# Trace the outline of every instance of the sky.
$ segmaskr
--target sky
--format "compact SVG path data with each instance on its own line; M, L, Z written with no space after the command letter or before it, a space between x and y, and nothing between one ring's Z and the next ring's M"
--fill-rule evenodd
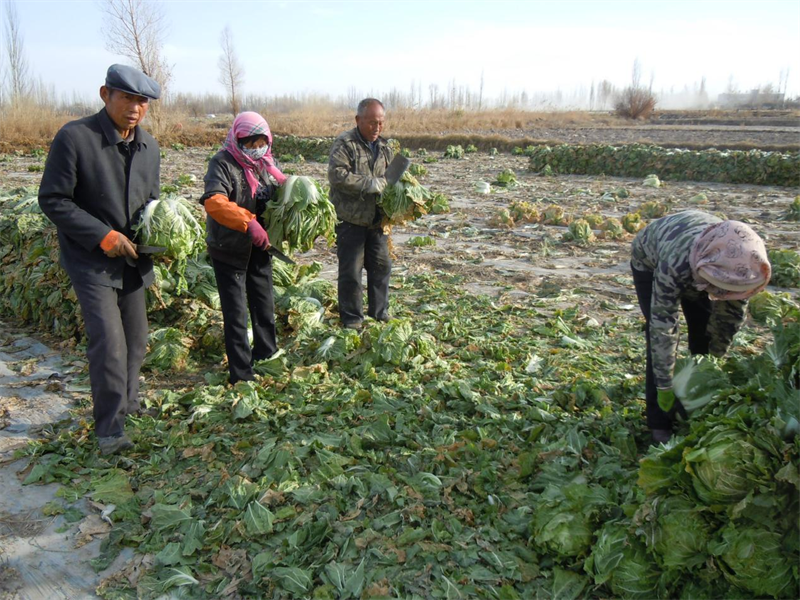
M642 82L659 94L699 86L703 77L710 96L734 89L741 92L769 84L778 89L785 73L787 97L800 96L800 0L648 0L472 1L418 0L320 1L201 1L163 0L166 28L164 52L173 69L172 92L225 94L219 79L220 36L224 27L230 27L236 52L245 71L243 93L270 96L320 93L336 98L355 90L357 96L385 94L394 88L407 94L413 85L427 98L433 84L443 91L454 82L477 93L483 77L484 98L498 98L504 93L571 93L606 80L621 88L631 83L634 60L639 64ZM31 74L56 92L59 97L95 98L109 64L127 61L104 48L102 0L15 0Z

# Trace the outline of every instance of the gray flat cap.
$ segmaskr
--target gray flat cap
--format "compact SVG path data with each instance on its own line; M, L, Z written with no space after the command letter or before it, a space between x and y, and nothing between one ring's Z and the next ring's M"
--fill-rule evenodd
M107 73L105 83L106 87L145 97L152 99L159 99L161 90L160 86L156 81L135 68L129 66L118 64L114 64L109 67Z

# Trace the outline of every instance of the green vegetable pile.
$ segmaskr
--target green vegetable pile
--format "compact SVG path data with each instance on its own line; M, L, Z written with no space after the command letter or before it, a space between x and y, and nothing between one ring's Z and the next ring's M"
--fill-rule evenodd
M773 249L768 251L768 256L772 269L771 284L779 287L794 288L800 287L800 254L794 250L786 249Z
M659 178L663 180L681 180L710 181L793 187L800 185L800 153L795 152L783 153L755 150L735 151L667 149L659 146L639 144L620 146L593 144L578 146L564 144L556 146L530 146L524 153L530 157L529 169L538 173L549 167L553 172L563 174L582 174L633 177L648 177L657 172L658 178L648 180L654 185Z
M300 155L314 160L318 162L327 162L334 139L332 138L311 138L288 135L274 135L273 155L282 157L288 155L293 157Z
M271 243L286 252L306 252L312 248L316 239L321 237L327 240L329 246L333 244L335 237L336 211L328 199L327 193L319 183L306 176L290 176L278 190L276 197L268 202L263 216Z
M459 159L463 158L465 153L464 148L460 145L448 145L444 153L444 158L448 158Z
M512 188L517 187L519 183L513 170L509 169L506 169L499 173L494 183L496 185L501 187Z
M37 191L31 188L19 188L0 194L0 311L4 314L13 316L16 322L26 323L63 339L78 338L82 329L82 318L77 307L77 298L65 272L59 264L59 250L56 229L41 211L38 204Z
M171 197L164 201L147 205L147 243L167 245L169 256L156 256L154 264L154 285L146 290L149 321L153 330L164 330L158 336L152 335L144 369L157 371L184 370L198 359L219 360L224 354L220 305L213 269L204 248L204 223L195 217L201 210L199 205L192 205L181 198ZM0 311L20 322L65 339L81 342L84 334L79 306L67 274L59 264L59 250L56 229L40 210L35 189L19 188L0 194L0 292ZM291 281L316 276L319 270L319 265L315 270L297 268L291 275ZM165 332L171 329L180 330L180 335ZM169 231L175 232L174 239L167 236ZM146 234L142 225L140 235Z
M800 196L796 196L786 211L782 216L782 220L791 221L800 221Z
M471 293L466 278L448 271L409 272L393 279L391 322L366 321L360 332L337 326L335 283L318 278L322 265L274 265L275 297L281 352L254 365L259 379L227 386L218 300L207 256L196 250L180 266L176 260L157 262L157 283L147 297L152 328L144 402L160 414L130 418L126 429L137 445L123 456L98 456L87 402L23 452L32 460L24 484L56 483L62 486L48 511L81 513L87 498L109 508L113 527L91 565L100 572L127 550L134 558L100 584L96 593L105 598L562 598L794 598L798 596L800 467L800 307L791 295L762 293L749 304L756 325L744 329L728 358L680 359L675 386L690 418L678 421L674 441L651 449L644 422L642 317L588 290L482 296ZM5 301L16 293L18 305L2 308L6 315L43 308L45 294L70 288L57 267L54 229L41 215L29 191L0 197L0 279ZM56 306L33 322L47 329L68 304L62 290ZM581 229L560 206L551 206L546 218ZM47 285L25 288L25 277L41 268ZM608 219L599 226L623 235L622 223ZM612 308L601 321L592 312L607 301ZM530 206L518 205L518 215L531 214ZM195 379L182 386L176 372Z
M25 483L58 482L63 511L87 496L102 504L114 504L113 529L92 565L102 570L127 546L137 553L129 568L103 581L97 592L105 598L156 598L169 593L195 598L274 597L402 597L557 598L797 597L800 441L797 431L800 360L800 307L792 301L782 312L767 310L773 340L763 349L698 366L681 390L691 411L672 444L648 449L641 398L642 380L626 374L640 370L643 347L639 318L618 317L599 325L586 317L575 294L501 302L463 292L463 279L441 272L405 277L396 290L396 319L385 324L369 321L361 332L338 328L330 313L336 291L290 267L276 301L301 319L278 357L255 364L260 380L223 386L224 373L207 373L207 385L181 390L153 390L146 400L162 414L132 421L136 449L124 457L98 459L86 420L62 425L29 452L34 461Z

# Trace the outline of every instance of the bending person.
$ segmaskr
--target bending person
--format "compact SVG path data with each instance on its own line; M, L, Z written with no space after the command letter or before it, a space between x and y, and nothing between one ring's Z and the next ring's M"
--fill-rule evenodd
M763 241L749 226L738 221L724 221L715 216L699 211L685 211L657 219L637 234L632 245L631 265L638 302L646 321L646 419L655 443L667 442L672 434L672 418L676 409L682 408L672 389L672 380L678 343L679 313L683 312L688 328L688 346L691 354L724 355L745 317L747 299L765 288L771 276L771 269Z

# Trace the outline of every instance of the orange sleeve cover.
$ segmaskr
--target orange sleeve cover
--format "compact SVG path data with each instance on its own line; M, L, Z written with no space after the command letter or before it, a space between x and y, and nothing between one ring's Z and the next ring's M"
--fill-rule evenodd
M214 221L224 226L234 230L246 233L249 222L256 216L246 209L230 201L229 198L221 194L216 194L204 200L204 206L207 213Z
M119 232L112 230L101 240L100 245L101 249L107 252L114 248L117 244L119 239Z

